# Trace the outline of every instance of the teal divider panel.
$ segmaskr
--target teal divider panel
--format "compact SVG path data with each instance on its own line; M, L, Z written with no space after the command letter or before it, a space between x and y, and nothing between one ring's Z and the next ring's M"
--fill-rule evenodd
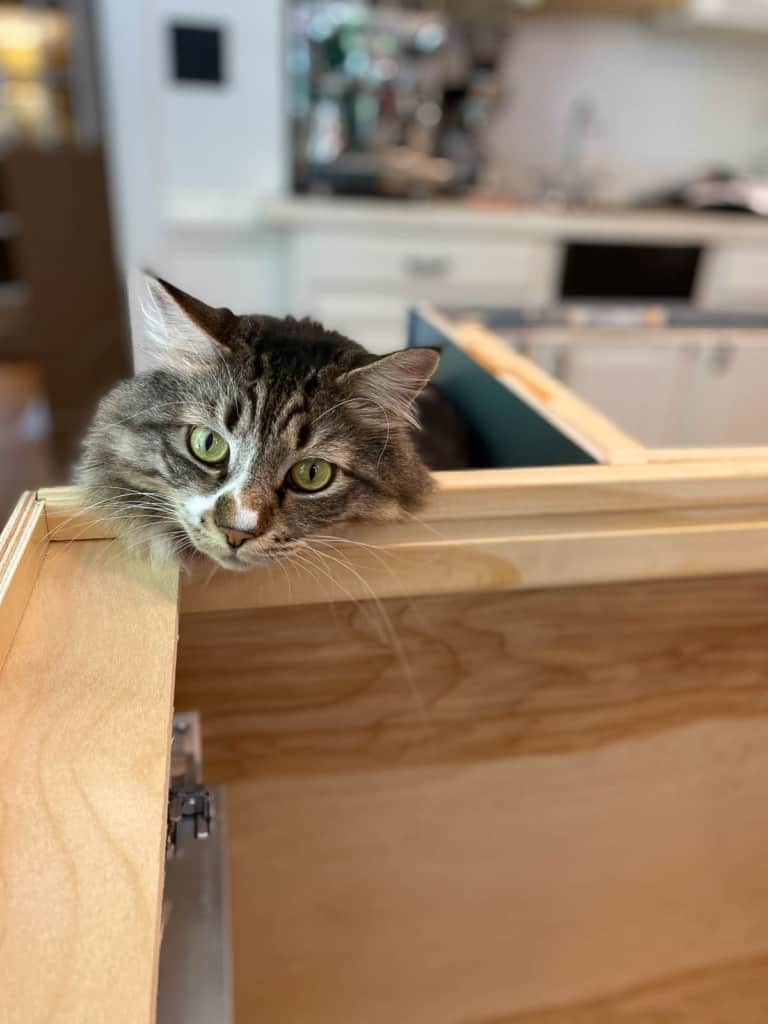
M485 448L487 456L486 468L506 468L594 464L597 460L550 422L542 417L536 409L507 388L466 354L442 332L440 328L417 311L412 311L409 320L408 345L434 347L441 350L441 360L434 379L436 385L456 407Z

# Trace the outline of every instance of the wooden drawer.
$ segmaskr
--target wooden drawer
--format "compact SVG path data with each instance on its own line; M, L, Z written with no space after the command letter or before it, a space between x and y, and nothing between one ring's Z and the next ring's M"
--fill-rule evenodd
M632 461L436 474L437 491L418 520L340 531L336 584L291 565L183 580L177 605L178 575L138 563L115 546L108 523L88 518L72 488L24 496L0 540L0 739L3 846L0 1017L7 1024L96 1021L144 1024L153 1020L161 911L171 709L201 712L207 782L226 786L229 823L236 1020L294 1024L444 1024L451 1021L610 1024L624 1018L686 1024L764 1019L768 988L768 803L765 799L768 596L768 452L691 452L684 458L635 446ZM603 420L518 356L503 367L517 397L561 429L625 458ZM428 328L490 360L488 340L428 317Z

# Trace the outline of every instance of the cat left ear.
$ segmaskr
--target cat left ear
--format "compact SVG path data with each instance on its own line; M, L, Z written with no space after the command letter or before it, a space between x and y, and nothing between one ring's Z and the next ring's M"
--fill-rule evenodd
M375 416L377 409L392 414L413 426L419 425L412 408L414 401L427 384L437 368L440 358L439 350L426 347L413 347L383 356L363 366L346 373L340 380L353 387L361 399L368 399L371 404L371 411Z
M230 350L234 342L238 318L228 309L211 307L168 282L145 272L145 287L142 305L146 333L160 359L176 365L204 361Z

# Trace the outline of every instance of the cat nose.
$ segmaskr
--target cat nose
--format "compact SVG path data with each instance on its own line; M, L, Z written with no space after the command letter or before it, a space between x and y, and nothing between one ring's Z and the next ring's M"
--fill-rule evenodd
M243 545L248 540L253 539L256 535L254 532L241 530L233 527L221 526L222 531L226 538L229 548L236 549Z

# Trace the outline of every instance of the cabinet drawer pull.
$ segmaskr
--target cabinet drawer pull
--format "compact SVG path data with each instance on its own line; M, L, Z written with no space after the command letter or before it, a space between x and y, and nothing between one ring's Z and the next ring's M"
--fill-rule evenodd
M443 257L407 257L404 263L405 271L409 276L418 277L429 277L433 278L447 275L451 268L451 264L449 260Z
M707 364L711 373L721 375L726 373L730 369L735 357L735 353L734 346L727 341L722 341L710 347L707 352Z

